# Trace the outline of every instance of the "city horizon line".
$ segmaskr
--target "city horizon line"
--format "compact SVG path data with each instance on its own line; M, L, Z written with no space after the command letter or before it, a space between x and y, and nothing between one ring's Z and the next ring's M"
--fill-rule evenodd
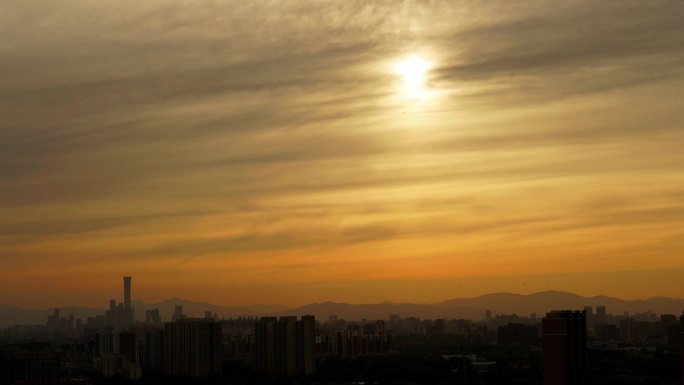
M205 304L223 308L260 307L283 307L283 310L292 310L311 305L332 304L356 306L371 305L382 305L386 304L399 305L423 305L427 306L436 305L455 300L468 300L497 295L506 295L526 297L549 293L566 294L591 300L597 298L601 298L624 301L646 301L655 299L684 300L684 297L661 295L656 295L648 297L629 298L603 294L585 295L574 292L564 290L548 289L550 290L534 291L526 293L503 291L488 292L478 295L457 297L455 296L436 301L428 302L419 302L386 300L378 302L358 302L339 300L316 300L296 305L280 303L256 303L234 304L222 304L211 302L211 300L200 300L180 297L176 295L164 299L156 300L148 300L132 297L132 303L142 303L148 305L155 305L175 301L180 301L190 303ZM111 300L117 298L108 298L103 301L103 307L77 304L74 303L66 305L51 305L46 307L32 306L22 306L4 303L0 303L0 306L9 307L25 310L46 310L58 308L65 308L108 309L106 305ZM117 300L117 304L124 302Z

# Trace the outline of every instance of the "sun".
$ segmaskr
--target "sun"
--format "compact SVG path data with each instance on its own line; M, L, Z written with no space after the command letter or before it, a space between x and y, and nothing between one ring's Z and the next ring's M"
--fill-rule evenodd
M395 64L395 72L401 79L404 93L411 97L422 98L427 95L426 81L429 65L427 61L421 57L415 55L403 59Z

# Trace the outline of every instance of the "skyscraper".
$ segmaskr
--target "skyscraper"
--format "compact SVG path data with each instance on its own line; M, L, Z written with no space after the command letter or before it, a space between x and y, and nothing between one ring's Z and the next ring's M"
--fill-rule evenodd
M124 301L119 303L118 306L115 299L110 299L109 308L105 315L106 323L108 326L120 328L126 328L133 325L134 321L134 310L131 299L131 277L128 276L123 277L124 291Z
M682 315L680 318L680 326L681 348L680 350L682 358L681 367L682 374L681 372L681 379L682 385L684 385L684 311Z
M202 319L185 318L179 319L174 322L165 324L163 350L164 348L164 369L167 374L197 377L202 378L222 373L222 355L221 324L212 320Z
M275 343L275 331L277 319L276 317L262 317L259 321L255 323L255 364L257 370L264 373L275 374L275 360L276 356Z
M124 306L127 310L131 308L131 277L129 276L125 276L123 277L124 287Z
M155 373L163 372L164 367L164 363L163 359L164 355L164 330L157 330L153 332L147 332L145 335L145 342L144 359L143 361L145 370Z
M607 316L606 307L604 306L597 306L596 309L596 315L593 323L604 324L607 322Z
M131 276L123 276L124 288L124 317L126 325L132 325L134 322L134 311L132 306L131 295Z
M551 311L542 321L543 351L543 369L544 385L584 385L586 381L586 313L582 311Z
M314 370L315 360L314 352L315 348L315 316L302 316L297 329L298 363L298 370L301 374L308 375L313 374Z
M594 319L593 308L592 306L584 306L584 309L586 317L587 326L587 330L593 332Z
M297 347L297 328L298 324L296 315L287 317L280 317L277 322L276 331L276 374L283 376L295 376L297 373Z

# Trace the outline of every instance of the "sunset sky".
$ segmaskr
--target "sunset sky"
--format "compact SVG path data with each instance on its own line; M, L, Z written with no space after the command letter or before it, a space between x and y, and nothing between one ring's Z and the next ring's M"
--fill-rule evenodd
M105 307L109 298L121 298L121 275L133 275L133 298L150 302L174 296L224 305L273 304L298 305L329 300L362 303L389 301L431 302L501 291L527 293L549 289L632 298L684 295L684 1L336 1L2 0L0 8L0 304L35 308L74 304Z

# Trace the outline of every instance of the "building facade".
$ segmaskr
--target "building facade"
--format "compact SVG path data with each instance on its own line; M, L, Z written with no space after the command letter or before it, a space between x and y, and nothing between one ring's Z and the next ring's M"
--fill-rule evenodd
M222 373L222 353L221 324L210 320L188 318L180 319L175 322L165 324L163 348L164 352L164 372L171 375L203 378Z
M680 335L681 345L680 350L682 358L681 359L681 371L682 371L681 375L681 379L682 385L684 385L684 311L682 315L680 318Z
M256 322L254 335L255 347L255 366L258 371L278 376L289 377L300 375L309 375L313 373L315 368L315 318L311 316L304 316L299 320L295 317L265 317Z
M547 314L542 321L543 357L543 369L544 385L585 385L587 377L586 350L587 346L586 323L586 313L582 311L554 311Z

